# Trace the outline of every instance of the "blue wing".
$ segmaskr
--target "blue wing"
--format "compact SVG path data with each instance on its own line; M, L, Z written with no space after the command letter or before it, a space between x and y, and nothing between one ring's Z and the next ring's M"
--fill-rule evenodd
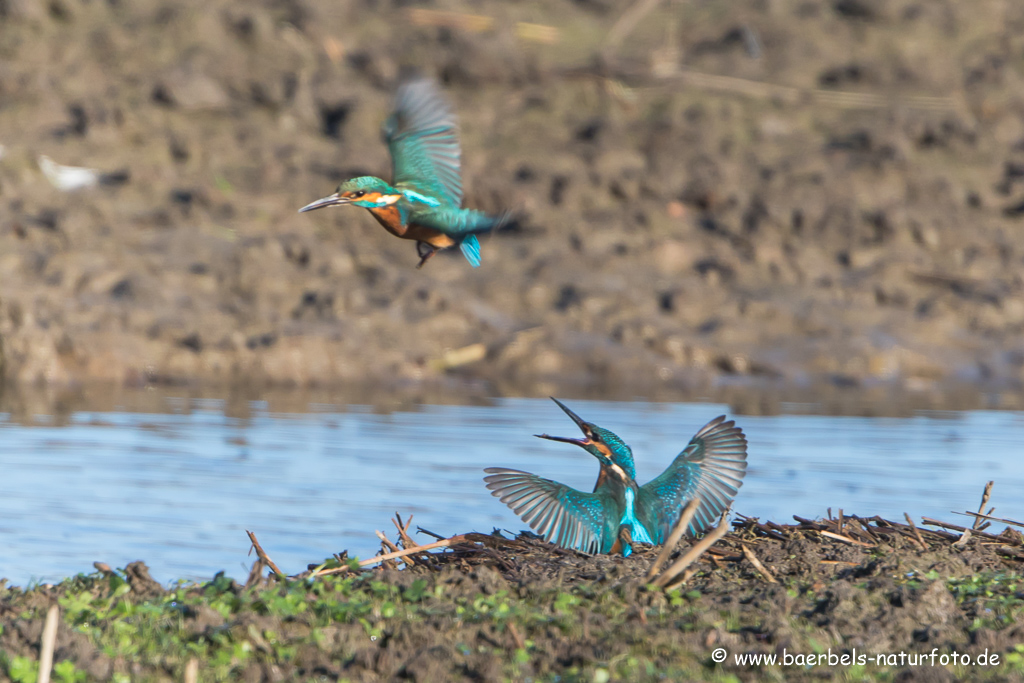
M453 237L470 234L478 234L498 228L506 221L509 215L507 212L498 216L493 216L477 210L447 207L416 208L410 213L409 222L431 228Z
M546 540L562 547L580 550L589 553L606 552L603 541L604 519L602 499L598 494L580 492L565 485L522 471L500 468L487 468L487 488Z
M688 530L691 535L711 528L736 495L746 471L747 441L741 429L732 421L725 421L725 416L719 416L701 428L685 448L661 475L642 487L637 500L638 516L645 525L656 534L655 542L663 543L677 521L685 504L694 497L700 498L701 502Z
M433 81L423 79L405 82L398 88L393 112L383 126L383 136L390 149L393 169L393 184L400 189L411 189L426 196L439 199L444 204L457 208L462 204L463 192L460 170L460 149L455 115Z

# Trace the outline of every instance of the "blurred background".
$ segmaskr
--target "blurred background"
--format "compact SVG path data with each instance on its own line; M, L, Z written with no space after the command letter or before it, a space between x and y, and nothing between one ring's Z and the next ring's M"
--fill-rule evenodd
M245 427L258 414L303 414L322 404L343 415L352 405L433 414L452 453L466 436L438 405L519 406L495 398L558 396L620 401L706 402L667 442L652 444L652 467L666 462L713 413L921 416L921 411L1024 408L1024 5L1001 0L439 0L0 0L0 344L2 436L36 429L23 451L0 453L0 467L30 463L54 444L48 429L129 421L131 431L200 402ZM378 133L397 83L409 73L436 77L460 116L466 206L516 214L510 227L483 240L483 267L472 270L457 252L439 255L418 272L413 244L388 236L365 211L331 209L300 215L295 211L355 174L390 175L390 160ZM104 439L83 439L79 464L40 469L42 486L55 471L81 472L112 454ZM497 464L513 465L536 446L524 421L522 437ZM927 442L952 443L945 421L966 415L943 412ZM34 498L19 499L5 514L29 514ZM987 474L978 470L968 495L977 499ZM479 485L482 504L506 513ZM892 492L850 501L874 505Z

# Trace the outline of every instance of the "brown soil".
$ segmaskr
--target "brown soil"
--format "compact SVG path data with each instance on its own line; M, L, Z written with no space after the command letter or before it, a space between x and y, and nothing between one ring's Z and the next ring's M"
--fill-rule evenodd
M420 7L396 0L6 1L0 1L0 334L4 376L23 382L239 381L327 385L347 381L435 381L449 373L490 382L570 381L581 385L679 387L737 376L794 385L822 381L844 386L886 383L917 392L955 380L1016 389L1024 376L1024 182L1024 5L999 1L804 0L661 3L603 63L593 58L627 3L600 0L546 3L454 0ZM355 173L388 174L389 162L377 132L400 74L409 67L440 78L461 115L468 206L518 212L513 226L483 243L483 267L473 270L455 253L416 271L414 246L386 235L365 211L335 209L299 216L295 210ZM60 194L36 166L41 154L108 173L101 187ZM518 21L558 28L553 45L529 39L539 34ZM424 8L494 17L493 23L419 12Z
M681 590L663 594L642 580L658 549L641 548L630 558L582 555L524 537L469 535L469 542L419 560L409 569L382 568L345 579L330 577L279 584L267 577L244 588L222 576L205 585L164 591L150 579L144 565L136 562L118 575L79 577L53 587L0 591L0 645L9 671L14 657L36 660L44 615L49 604L61 603L63 622L58 630L56 658L101 681L127 673L135 680L180 680L189 659L198 656L200 679L267 680L554 680L736 680L777 680L1024 681L1024 593L1020 592L1021 535L1009 531L994 539L975 536L960 547L951 544L958 536L919 529L919 542L908 528L878 521L845 518L784 526L747 519L697 563L697 572ZM733 654L833 653L932 653L999 654L999 666L911 666L889 663L857 667L736 665ZM751 549L776 582L771 584L742 555L741 544ZM710 660L714 649L725 648L730 659L719 665ZM821 530L840 532L847 542L825 537Z

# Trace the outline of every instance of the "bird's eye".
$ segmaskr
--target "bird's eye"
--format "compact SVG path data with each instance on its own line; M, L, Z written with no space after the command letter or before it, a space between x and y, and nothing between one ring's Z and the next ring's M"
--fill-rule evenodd
M360 190L356 192L353 195L356 199L365 195L365 191Z
M592 441L596 443L600 443L602 441L601 436L594 432L589 432L588 436L591 440Z

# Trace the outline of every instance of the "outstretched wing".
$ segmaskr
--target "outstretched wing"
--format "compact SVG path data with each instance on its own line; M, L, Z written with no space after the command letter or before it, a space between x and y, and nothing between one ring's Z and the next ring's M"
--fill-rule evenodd
M722 415L702 427L663 474L641 487L637 502L638 518L657 534L656 543L663 543L677 521L685 504L696 496L701 502L688 530L691 535L710 528L733 499L741 485L747 468L746 455L747 441L741 429Z
M525 472L502 468L487 468L487 488L546 540L562 547L593 553L602 552L603 513L601 500L597 494L580 492L565 485Z
M434 82L426 78L403 83L398 89L393 112L384 124L382 132L391 154L393 169L393 184L400 189L410 189L456 208L461 206L463 193L460 171L460 149L455 115Z

